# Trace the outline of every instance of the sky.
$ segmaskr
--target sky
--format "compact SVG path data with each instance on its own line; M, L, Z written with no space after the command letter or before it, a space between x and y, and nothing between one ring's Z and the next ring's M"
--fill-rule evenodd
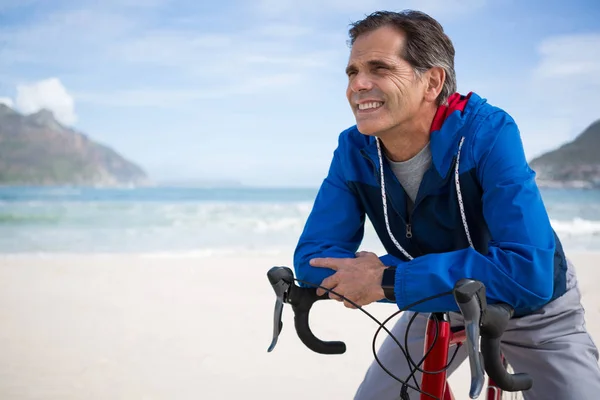
M328 169L340 132L356 123L345 96L347 80L344 72L350 50L347 43L349 24L376 10L419 9L438 19L455 45L458 91L465 94L472 91L510 113L519 125L528 159L572 140L600 116L600 3L596 0L548 1L490 0L260 0L256 1L128 0L0 0L0 101L26 114L48 107L59 121L110 147L141 166L156 182L233 180L251 186L315 187L320 185Z

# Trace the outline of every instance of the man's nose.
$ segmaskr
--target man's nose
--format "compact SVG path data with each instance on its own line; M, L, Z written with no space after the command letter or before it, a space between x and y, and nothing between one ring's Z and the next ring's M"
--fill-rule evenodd
M369 74L362 72L358 72L352 79L350 85L352 91L354 92L367 91L373 88L373 84Z

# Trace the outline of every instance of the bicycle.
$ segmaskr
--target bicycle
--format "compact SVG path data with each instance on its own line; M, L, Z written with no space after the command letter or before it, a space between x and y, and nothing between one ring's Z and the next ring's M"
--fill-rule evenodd
M423 299L396 312L385 321L381 323L358 305L351 303L365 313L379 325L373 340L373 352L378 363L387 373L402 384L400 399L408 399L408 387L419 391L421 400L455 400L445 372L456 355L456 351L448 362L450 345L467 346L471 377L469 397L476 400L484 389L486 372L488 376L486 396L487 400L501 400L504 394L526 391L532 387L532 378L526 373L513 374L507 371L508 365L500 350L500 339L514 311L508 304L487 304L484 283L470 279L460 279L451 291ZM274 349L283 326L281 319L284 304L291 304L294 314L294 323L297 334L303 344L313 351L322 354L343 354L346 350L345 342L338 341L322 341L313 334L309 325L309 313L312 306L316 301L329 299L329 291L343 298L331 289L321 296L316 295L317 286L294 278L291 268L275 266L268 271L267 276L276 294L274 316L273 339L268 349L268 353ZM465 322L464 327L450 328L449 312L439 312L430 314L427 326L423 358L417 365L398 341L384 325L396 315L421 303L445 295L453 295ZM396 342L414 368L406 381L395 376L383 366L377 357L375 346L376 338L381 329L385 330ZM416 382L414 375L418 370L422 372L421 385L414 386L408 383L411 378ZM300 287L294 283L298 282L312 287ZM409 322L407 333L411 327Z

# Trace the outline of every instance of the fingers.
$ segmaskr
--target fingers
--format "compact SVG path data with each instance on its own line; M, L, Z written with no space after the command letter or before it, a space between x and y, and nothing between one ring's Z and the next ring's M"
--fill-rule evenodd
M329 291L321 288L317 288L317 296L321 296L327 292L329 292L329 298L338 301L344 301L344 299L340 296L344 296L336 290L337 286L330 287L326 286ZM322 284L321 286L325 286L325 285ZM339 295L338 294L334 293L339 293Z
M321 297L329 291L328 296L332 299L343 302L345 307L353 309L370 303L369 296L363 293L368 282L364 282L371 274L366 270L370 270L381 265L378 256L374 253L366 251L361 251L356 253L356 258L336 258L328 257L314 258L309 261L310 266L333 269L335 273L322 281L320 288L317 288L316 294ZM361 261L356 259L361 257ZM352 304L351 301L357 305ZM342 298L343 295L346 299Z
M351 258L336 258L326 257L324 258L314 258L309 261L309 264L314 267L329 268L337 271L337 270L346 265L350 263L355 259ZM366 251L361 251L356 253L355 254L356 258L365 257L378 257L375 253Z
M337 271L339 267L339 266L342 262L342 259L330 258L314 258L309 261L311 266L316 267L325 268L329 268Z
M345 300L339 296L343 296L343 289L338 286L339 282L339 275L335 274L323 280L320 286L323 286L316 289L316 295L321 296L329 291L329 297L334 300L341 301Z
M361 252L357 252L356 255L357 258L366 257L374 257L372 256L378 257L375 253L366 251L359 251Z
M329 295L330 298L337 301L342 302L344 301L344 298L339 296L343 296L342 294L338 295L333 293L334 292L330 292ZM333 289L336 293L340 293L336 291L335 290L335 288Z
M333 289L337 286L339 282L339 277L336 275L338 274L334 274L322 280L321 285L322 287L317 288L316 293L318 296L322 296L327 291L323 288L329 289ZM330 294L330 298L332 296L331 292Z
M330 289L339 294L334 294L333 292L329 292L329 297L334 300L339 301L343 301L343 298L339 296L343 296L343 293L340 293L339 287L336 282L336 285L330 288Z
M346 308L353 309L357 309L357 307L356 307L352 304L346 300L343 303ZM353 302L356 304L361 305L357 303L355 302Z

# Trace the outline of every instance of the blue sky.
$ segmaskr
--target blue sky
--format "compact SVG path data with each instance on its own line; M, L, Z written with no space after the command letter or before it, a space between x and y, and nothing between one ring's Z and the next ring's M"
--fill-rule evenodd
M600 116L600 1L435 0L411 1L364 0L261 0L257 1L123 0L0 0L0 99L27 114L43 107L52 109L61 120L137 162L156 180L236 180L252 186L319 186L326 172L340 132L355 122L345 98L348 24L375 10L415 8L429 13L440 21L455 44L458 87L462 93L473 91L512 114L520 127L529 159L573 138Z

